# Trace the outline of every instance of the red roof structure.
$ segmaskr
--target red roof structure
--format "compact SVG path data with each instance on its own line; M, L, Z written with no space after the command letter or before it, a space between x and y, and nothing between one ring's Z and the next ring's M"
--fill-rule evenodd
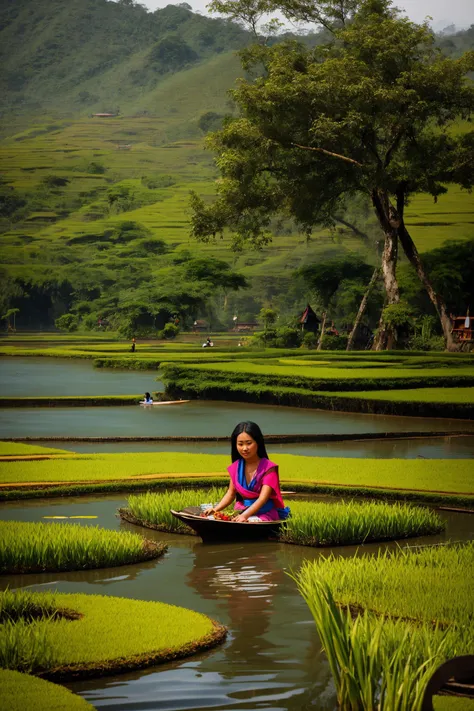
M302 330L307 331L314 332L318 331L321 323L316 314L308 303L305 310L299 319L299 321L302 325Z

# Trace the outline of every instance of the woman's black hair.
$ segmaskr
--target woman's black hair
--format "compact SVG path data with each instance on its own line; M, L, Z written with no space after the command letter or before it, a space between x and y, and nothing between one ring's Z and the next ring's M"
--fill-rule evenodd
M231 456L232 462L234 462L241 458L237 449L237 439L238 435L245 433L251 436L257 444L257 454L259 458L264 458L268 459L268 455L266 449L263 435L260 428L256 423L250 421L242 422L236 426L231 435Z
M151 399L151 396L149 392L146 392L145 395L145 399Z

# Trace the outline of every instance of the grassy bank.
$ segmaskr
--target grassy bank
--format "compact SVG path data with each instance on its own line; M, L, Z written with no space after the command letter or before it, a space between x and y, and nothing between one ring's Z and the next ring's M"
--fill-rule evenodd
M4 617L0 648L0 665L5 668L30 671L48 679L55 680L92 676L101 676L123 672L185 657L223 641L226 630L204 615L182 608L157 602L149 602L98 595L35 593L21 591L7 592L0 594ZM32 605L45 611L27 624L28 616L24 609ZM51 608L59 611L55 620L51 614ZM27 595L27 605L22 605L21 597Z
M291 501L292 516L286 521L280 536L281 542L310 546L327 546L350 545L375 541L400 539L409 537L439 533L444 529L444 524L437 514L427 509L405 505L392 505L372 502L364 503L345 502L341 503L315 503ZM188 506L197 505L204 500L208 502L219 501L225 490L212 489L207 491L193 490L155 494L149 493L139 496L131 496L128 501L128 509L120 509L121 516L126 520L159 530L175 533L192 534L191 529L177 519L170 513L170 509L179 510Z
M280 479L286 487L298 484L316 486L346 486L414 492L474 495L474 482L472 476L472 464L470 460L432 460L364 459L363 464L357 459L312 457L279 453ZM226 455L162 452L158 453L77 454L70 458L39 461L0 462L0 483L12 486L23 483L40 484L44 482L55 482L59 485L73 482L79 485L91 482L117 482L138 477L161 476L166 479L202 477L212 473L227 479L226 469L231 459ZM148 479L136 480L137 484L147 485Z
M25 444L17 442L8 442L0 441L0 456L16 455L17 456L40 455L59 454L70 454L70 451L53 448L30 444Z
M2 693L2 702L3 708L9 711L24 711L29 708L33 708L37 711L83 711L91 711L95 708L80 696L73 693L64 687L35 677L30 675L10 670L2 669L0 673L0 686Z
M107 396L59 396L49 397L45 396L35 397L0 397L0 408L64 407L87 407L96 406L100 407L109 406L128 406L137 405L142 398L143 400L143 394L137 394L133 395Z
M110 531L96 527L87 527L71 524L37 523L28 523L12 521L0 521L0 573L5 574L48 572L80 570L124 565L159 557L167 550L165 545L145 539L138 535L127 532Z

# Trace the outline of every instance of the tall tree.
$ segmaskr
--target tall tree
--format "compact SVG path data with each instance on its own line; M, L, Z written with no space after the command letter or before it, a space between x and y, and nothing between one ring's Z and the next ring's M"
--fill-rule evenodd
M331 224L342 202L358 194L369 196L384 237L381 266L388 305L400 302L396 271L399 243L412 262L438 313L448 348L452 346L449 321L443 301L433 288L404 221L404 208L413 194L427 192L437 199L452 181L468 189L474 184L474 132L459 135L451 129L457 118L466 117L474 110L474 87L465 74L474 68L474 52L468 52L458 59L445 58L436 48L428 25L417 25L400 16L389 0L214 0L211 9L239 18L255 29L259 15L279 9L287 18L322 24L334 38L328 45L309 48L294 40L268 45L259 41L241 52L243 67L255 76L241 82L232 94L241 116L227 120L222 130L210 135L207 143L215 153L220 174L215 203L207 204L195 194L190 198L193 210L192 231L195 237L206 242L227 227L232 231L236 249L249 242L258 247L270 242L269 221L277 213L292 217L308 234L315 224ZM381 319L376 348L392 347L396 342L396 330Z

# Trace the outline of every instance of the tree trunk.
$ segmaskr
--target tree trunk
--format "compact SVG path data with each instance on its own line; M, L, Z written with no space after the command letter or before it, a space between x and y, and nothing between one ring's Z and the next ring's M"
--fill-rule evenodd
M398 303L400 299L396 271L398 252L398 229L400 222L392 207L386 190L380 189L374 189L371 194L372 202L385 237L382 255L382 272L386 294L386 305ZM383 311L379 323L378 332L373 345L373 350L379 351L394 348L397 343L397 331L383 321Z
M325 310L322 315L323 319L321 325L321 331L316 350L321 350L322 346L322 342L324 337L327 314Z
M424 286L430 299L434 306L438 315L444 335L447 350L454 351L458 349L457 345L453 340L451 331L452 325L446 310L446 306L441 296L436 293L422 263L417 249L406 227L403 219L404 205L404 191L401 186L397 192L397 210L401 219L400 226L398 230L399 238L404 251L411 264L415 269L420 280Z
M352 348L356 333L361 320L364 313L371 293L380 275L381 270L378 266L374 271L368 286L361 301L357 315L352 329L349 335L347 344L346 351L350 351Z

